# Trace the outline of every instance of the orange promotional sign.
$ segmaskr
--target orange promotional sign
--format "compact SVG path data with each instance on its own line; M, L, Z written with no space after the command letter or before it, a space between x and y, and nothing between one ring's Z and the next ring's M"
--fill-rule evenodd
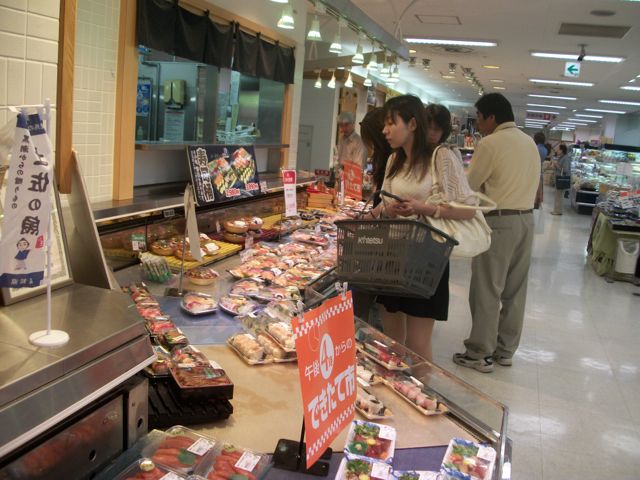
M349 425L355 414L356 389L356 358L353 304L351 292L347 292L345 296L340 295L326 301L320 306L293 319L292 324L295 338L302 395L306 436L306 464L308 468L316 462L339 433Z
M348 161L343 163L344 177L344 196L358 200L362 200L362 192L363 176L362 167L358 164Z

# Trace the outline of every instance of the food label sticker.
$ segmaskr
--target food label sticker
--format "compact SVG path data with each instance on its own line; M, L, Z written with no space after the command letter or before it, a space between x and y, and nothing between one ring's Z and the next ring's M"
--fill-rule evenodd
M181 480L179 479L183 478L172 472L171 471L160 478L160 480Z
M211 366L212 367L215 369L223 370L221 366L216 362L212 360L210 360L209 363Z
M237 462L236 461L235 467L250 472L252 472L261 459L261 456L251 453L253 452L245 451Z
M379 425L379 432L378 437L382 439L390 440L391 441L395 440L396 436L396 432L394 428L386 425Z
M273 275L280 276L283 272L283 271L275 267L274 267L270 270L275 274Z
M421 471L423 472L419 472L419 480L438 480L439 476L439 472L427 471Z
M201 456L208 452L214 445L208 440L204 438L200 438L190 446L186 450L197 455Z
M321 235L322 231L321 227L319 223L317 223L315 227L315 234L317 235Z
M245 246L244 244L245 250L248 250L252 248L254 243L254 237L251 235L247 235L245 239Z
M133 251L141 251L146 250L146 247L145 234L133 234L131 235L132 247Z
M374 478L387 479L390 473L390 466L383 463L377 462L372 464L371 477Z
M219 233L221 232L221 226L219 221L217 220L216 219L215 229L216 227L216 232Z
M266 193L266 192L268 189L267 181L263 180L259 182L260 185L260 189L262 193Z
M481 445L478 450L477 457L481 459L485 460L489 462L493 462L495 460L496 456L496 452L493 448Z

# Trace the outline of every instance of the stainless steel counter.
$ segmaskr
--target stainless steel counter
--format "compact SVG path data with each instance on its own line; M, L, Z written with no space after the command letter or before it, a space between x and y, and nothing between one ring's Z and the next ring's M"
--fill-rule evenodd
M46 327L46 303L43 295L0 309L0 347L3 353L3 362L0 370L0 459L12 451L85 406L124 381L152 361L154 357L143 322L135 310L131 308L129 298L124 293L80 285L71 285L52 293L52 327L66 331L70 336L70 342L60 348L48 349L35 347L28 342L28 335Z

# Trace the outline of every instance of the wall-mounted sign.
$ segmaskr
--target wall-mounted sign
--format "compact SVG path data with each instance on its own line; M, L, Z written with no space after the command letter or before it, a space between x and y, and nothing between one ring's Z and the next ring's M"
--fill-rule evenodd
M547 120L550 121L555 120L559 117L558 116L557 114L548 113L530 112L526 112L526 118L529 119Z
M224 145L207 145L197 146L187 146L187 153L196 202L199 206L237 198L256 196L261 193L260 183L255 158L253 146Z
M362 200L363 171L360 165L355 163L347 161L343 163L344 175L344 196L357 200Z
M283 180L285 204L285 217L297 216L297 208L296 185L296 170L282 170Z

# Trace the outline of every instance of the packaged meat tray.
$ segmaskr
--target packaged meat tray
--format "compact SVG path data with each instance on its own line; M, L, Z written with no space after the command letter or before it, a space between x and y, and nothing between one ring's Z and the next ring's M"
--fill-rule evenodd
M369 420L382 420L391 418L393 415L390 409L387 408L378 398L365 388L359 387L357 393L355 408L362 415Z
M312 232L306 231L295 231L291 236L292 239L299 242L306 243L313 245L324 247L328 246L329 242L327 238L322 235L319 235Z
M188 345L183 347L175 347L171 352L171 360L176 367L181 368L189 368L199 366L209 365L209 361L206 356L195 347L196 346Z
M223 310L231 315L237 316L238 315L244 315L253 312L259 308L258 304L247 297L242 295L231 294L221 298L219 301L219 307Z
M422 391L422 384L411 377L409 379L391 382L393 383L389 384L397 394L417 410L424 415L436 415L446 413L448 410L445 405L439 402L432 396L427 394Z
M169 375L169 368L171 361L171 357L170 352L163 347L154 345L153 348L156 358L152 364L145 368L145 373L152 377L165 377Z
M176 346L185 346L189 344L189 340L180 329L176 327L176 328L163 332L163 344L170 348L173 348Z
M222 368L214 362L210 362L210 365L187 368L180 368L172 366L170 371L179 389L181 395L194 397L202 397L233 398L233 384Z
M303 305L298 305L294 302L289 300L276 300L269 303L264 309L264 313L274 320L278 321L282 321L286 323L291 323L291 321L303 307Z
M255 279L252 278L248 279L244 279L234 283L231 288L230 293L235 295L239 295L252 296L257 295L260 289L264 285L264 281L260 279Z
M155 464L181 474L186 475L202 472L210 463L215 444L214 440L204 437L193 431L181 426L175 426L163 433L155 431L152 437L158 439L144 449L142 453L145 457L149 457Z
M147 329L151 335L163 335L166 331L177 328L175 325L169 316L163 315L159 315L145 320L145 324Z
M149 458L141 458L117 476L114 480L179 480L187 478L177 474L161 466L157 465Z
M294 301L301 300L300 290L294 286L287 286L283 287L277 286L268 286L260 289L258 293L255 296L256 299L266 302L270 302L276 300L289 300Z
M259 365L269 363L271 362L266 357L264 346L262 346L252 334L245 333L232 336L227 341L228 346L242 358L248 365Z
M441 480L440 472L426 471L402 470L394 470L392 478L394 480Z
M390 370L400 371L407 370L409 367L397 353L383 343L377 340L369 340L357 344L357 348L369 358L379 364Z
M345 454L362 457L366 457L375 461L391 464L393 459L396 437L396 430L392 427L386 425L356 420L351 425L344 450Z
M263 347L267 357L272 358L275 363L279 363L294 362L298 360L294 352L286 352L278 343L274 341L272 337L264 333L258 333L256 337L257 341Z
M492 447L478 444L463 439L455 438L450 441L441 466L441 472L446 480L488 480L492 477L496 456L496 452Z
M205 476L206 480L255 480L261 478L269 465L268 456L235 446L229 443L225 443L215 447L215 458L212 467L209 468Z
M385 463L377 462L362 458L347 456L342 460L335 478L335 480L391 480L391 466Z
M266 333L270 335L281 347L286 352L295 352L295 341L292 329L289 324L282 322L273 322L266 325Z
M201 315L214 312L217 308L217 301L210 295L202 293L187 293L182 299L181 304L181 308L192 315Z

